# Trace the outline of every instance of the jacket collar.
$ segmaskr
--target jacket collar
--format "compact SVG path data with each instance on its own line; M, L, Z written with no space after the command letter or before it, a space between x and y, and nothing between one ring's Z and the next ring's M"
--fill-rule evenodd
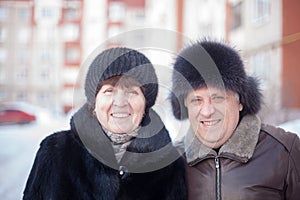
M165 128L163 122L155 111L151 109L149 111L146 115L148 123L146 123L138 129L138 134L132 141L127 148L120 162L117 161L110 139L107 137L97 119L90 112L87 103L77 111L72 118L73 124L73 128L76 134L75 136L91 155L99 161L108 166L117 170L121 167L125 166L127 171L137 173L153 171L166 166L179 157L179 154L173 146L168 132Z
M210 157L214 157L218 156L221 157L225 157L242 162L247 162L252 156L256 146L258 140L261 124L259 117L255 115L245 115L242 119L230 139L224 144L221 147L218 154L211 148L201 143L197 138L191 128L189 130L185 138L185 147L186 157L188 165L192 166L205 159Z

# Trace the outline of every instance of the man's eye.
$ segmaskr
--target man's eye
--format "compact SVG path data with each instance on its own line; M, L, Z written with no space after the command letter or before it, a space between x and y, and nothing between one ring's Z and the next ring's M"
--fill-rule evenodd
M199 98L193 98L192 100L191 98L191 103L197 103L201 101L201 99Z

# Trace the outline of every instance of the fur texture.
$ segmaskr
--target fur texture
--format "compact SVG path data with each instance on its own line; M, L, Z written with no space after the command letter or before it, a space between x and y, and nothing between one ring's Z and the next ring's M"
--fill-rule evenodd
M183 160L174 148L167 144L171 144L171 140L167 131L161 122L157 124L157 118L154 118L150 124L154 123L161 128L156 134L152 133L152 136L145 138L143 137L134 139L127 149L125 154L120 163L115 162L115 165L109 165L105 164L105 160L110 159L110 162L115 159L110 142L103 132L99 124L92 124L93 128L89 127L78 130L77 123L84 123L91 120L86 120L89 115L86 104L79 112L77 116L75 113L71 123L71 130L56 133L48 137L42 142L26 185L24 196L24 200L43 199L62 200L90 199L105 200L113 200L117 199L122 200L154 200L159 199L161 200L186 199L186 191ZM138 166L148 166L154 164L161 167L142 173L136 173L131 171L139 170ZM156 156L154 160L142 153L148 153L162 151L163 153ZM86 140L82 140L84 133L92 137L88 138L94 141L84 145L82 141L87 142ZM166 163L161 166L161 162L169 159L169 157L177 158L170 164ZM97 138L90 135L91 131L97 131ZM128 169L120 173L123 168ZM145 155L139 157L135 154ZM105 156L113 156L111 159ZM79 134L80 131L86 131Z
M243 62L238 52L231 47L225 44L213 41L203 40L204 41L199 41L185 48L180 52L175 61L172 79L172 92L170 96L174 117L178 119L187 119L187 110L184 104L184 99L190 90L206 86L215 86L219 88L233 91L239 95L241 104L243 105L243 109L241 112L241 116L248 114L257 114L261 107L262 96L258 87L258 80L246 74Z
M261 124L260 118L255 115L246 115L241 121L239 125L235 131L233 135L220 149L219 153L229 154L230 155L238 160L240 160L243 162L247 162L253 155L258 140ZM187 163L192 166L197 162L205 157L209 154L214 154L212 149L204 145L198 140L193 132L189 131L185 140L185 146Z

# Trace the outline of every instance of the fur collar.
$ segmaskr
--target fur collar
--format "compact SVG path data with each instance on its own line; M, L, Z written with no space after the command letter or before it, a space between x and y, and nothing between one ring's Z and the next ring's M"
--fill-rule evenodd
M192 166L205 159L209 157L214 157L218 156L220 157L224 156L241 162L247 162L252 156L256 146L258 140L261 124L259 117L255 115L245 115L242 119L232 136L224 145L222 145L218 154L211 148L206 146L199 141L196 137L191 129L188 132L185 138L185 149L187 161L190 166Z
M165 128L163 123L159 116L151 108L145 117L148 122L139 128L137 137L133 139L119 163L115 156L111 142L104 132L96 117L89 112L87 103L78 112L74 114L73 119L74 127L82 143L89 153L99 161L108 166L117 170L125 167L128 172L140 173L154 171L162 168L168 165L177 159L180 156L173 146L168 132Z

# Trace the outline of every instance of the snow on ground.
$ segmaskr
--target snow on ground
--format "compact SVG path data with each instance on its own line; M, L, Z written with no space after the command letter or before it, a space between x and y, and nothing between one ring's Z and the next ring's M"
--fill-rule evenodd
M40 143L43 138L55 131L63 130L68 128L68 119L60 117L56 117L50 118L49 117L38 121L31 124L23 125L18 125L0 126L0 178L0 198L7 200L13 200L22 199L23 193L24 188L37 151Z
M296 119L296 120L289 121L284 123L278 126L280 127L287 131L294 133L296 133L300 138L300 119Z

